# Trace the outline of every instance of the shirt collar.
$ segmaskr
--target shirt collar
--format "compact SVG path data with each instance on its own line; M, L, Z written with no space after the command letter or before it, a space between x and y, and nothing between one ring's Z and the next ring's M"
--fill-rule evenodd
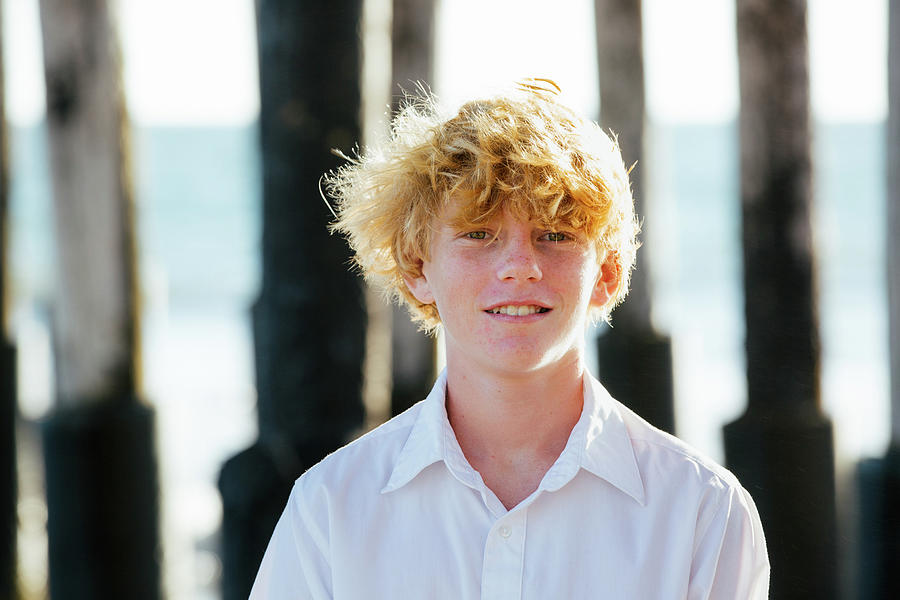
M618 404L595 378L586 373L584 379L584 404L581 416L573 429L563 452L542 480L538 490L556 491L570 481L582 468L616 487L641 504L645 504L644 489L631 441ZM469 465L460 448L448 420L445 404L446 371L442 371L417 415L409 436L398 456L389 480L382 493L391 492L404 486L430 465L443 460L455 477L473 488L480 477Z
M583 469L613 485L642 505L646 504L644 487L629 433L625 424L619 404L593 376L585 372L584 381L584 399L582 415L573 429L566 446L559 458L544 477L539 488L548 491L556 491L572 479L579 469Z
M444 455L444 441L447 435L446 428L452 434L445 408L446 369L439 375L430 393L422 403L420 411L416 417L409 435L396 461L388 483L381 491L386 493L404 486L424 469L434 463L446 459Z

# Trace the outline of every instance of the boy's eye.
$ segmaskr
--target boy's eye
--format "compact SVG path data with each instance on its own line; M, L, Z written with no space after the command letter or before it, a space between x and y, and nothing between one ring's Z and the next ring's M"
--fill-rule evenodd
M561 232L549 232L544 235L548 241L558 242L565 241L570 238L567 233Z
M468 239L482 240L486 238L486 232L482 231L473 231L465 234L465 237L470 238Z

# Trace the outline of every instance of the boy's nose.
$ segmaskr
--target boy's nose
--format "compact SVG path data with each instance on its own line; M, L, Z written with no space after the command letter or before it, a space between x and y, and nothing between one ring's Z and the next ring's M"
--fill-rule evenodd
M518 235L504 241L504 247L497 274L500 279L529 280L539 280L543 277L538 263L536 253L530 239L517 239Z

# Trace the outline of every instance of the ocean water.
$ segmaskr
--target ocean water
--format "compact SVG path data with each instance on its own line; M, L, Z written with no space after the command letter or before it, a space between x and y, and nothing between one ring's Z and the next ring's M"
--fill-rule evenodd
M215 485L221 463L256 437L255 402L249 310L259 285L260 176L255 127L209 129L151 128L132 132L144 314L143 395L157 410L165 532L166 582L170 598L215 598L220 568L214 549L222 509ZM650 131L650 153L640 166L648 176L644 251L652 257L655 324L673 338L676 380L678 435L722 461L721 426L742 413L746 401L743 370L743 297L740 267L737 135L734 123L720 125L656 126ZM859 457L881 455L888 441L887 313L884 278L884 145L882 123L820 124L815 131L816 191L815 220L823 349L823 408L834 420L839 467L846 471ZM54 284L51 206L44 129L35 127L12 131L12 323L20 353L20 406L26 419L36 420L51 407L53 392L48 324ZM29 510L22 543L26 585L39 589L44 548L40 510ZM41 502L41 490L28 486L22 491L30 507Z

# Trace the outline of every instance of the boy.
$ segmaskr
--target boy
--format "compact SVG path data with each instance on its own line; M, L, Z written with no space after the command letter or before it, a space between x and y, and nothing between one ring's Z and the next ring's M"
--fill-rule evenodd
M624 298L636 250L637 227L627 173L615 141L559 103L557 86L547 80L529 80L507 95L465 104L454 117L441 118L429 98L406 107L393 123L391 140L328 177L327 184L339 210L334 229L346 235L367 278L407 304L425 330L443 329L447 364L426 400L326 458L298 479L262 562L251 599L326 598L656 599L663 598L757 599L767 597L769 568L762 528L752 499L731 474L674 438L655 429L612 398L584 368L584 334L589 318L608 318L613 306Z

